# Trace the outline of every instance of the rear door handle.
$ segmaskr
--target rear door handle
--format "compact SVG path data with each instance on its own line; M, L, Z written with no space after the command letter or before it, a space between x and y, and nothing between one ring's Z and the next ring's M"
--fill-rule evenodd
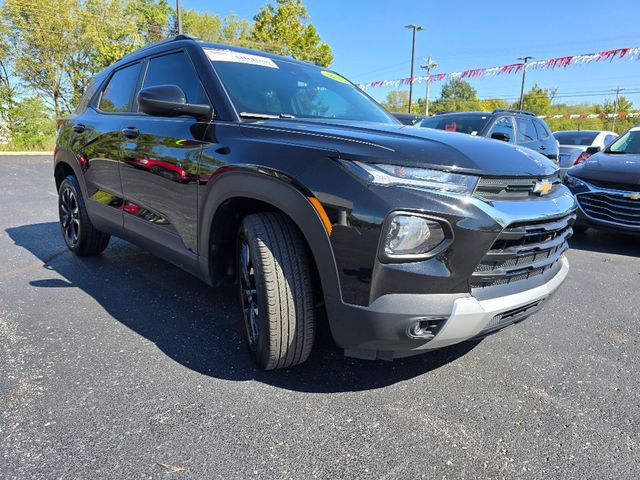
M73 131L76 133L82 133L85 131L86 127L84 124L80 123L73 125Z
M543 145L538 148L541 150L546 150L546 147Z
M133 139L139 136L140 133L137 127L126 127L121 130L121 131L126 138Z

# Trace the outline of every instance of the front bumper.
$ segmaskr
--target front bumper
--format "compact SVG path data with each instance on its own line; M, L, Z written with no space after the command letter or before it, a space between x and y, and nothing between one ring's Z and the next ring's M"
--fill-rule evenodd
M560 271L546 283L539 286L510 295L484 300L479 300L468 294L419 295L391 294L379 298L368 307L345 306L338 330L333 332L339 346L343 347L347 356L366 359L381 359L390 360L444 347L483 335L522 320L535 312L542 302L555 292L565 279L569 271L569 263L563 256ZM411 337L407 332L426 316L431 317L443 316L447 318L444 324L433 339L427 341ZM507 320L500 322L503 317Z

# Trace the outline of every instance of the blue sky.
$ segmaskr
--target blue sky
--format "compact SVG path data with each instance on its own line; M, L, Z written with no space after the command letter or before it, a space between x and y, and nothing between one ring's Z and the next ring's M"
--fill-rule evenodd
M332 68L355 82L409 77L411 50L411 32L403 27L411 22L427 28L418 34L416 45L416 63L430 54L440 66L433 73L459 71L471 68L496 66L518 62L516 58L527 54L541 60L553 57L590 53L617 48L640 47L640 1L566 0L537 0L533 2L494 2L462 0L439 2L424 0L304 0L312 21L324 40L331 45L334 55ZM640 92L640 77L640 60L620 60L604 64L592 64L551 71L530 71L527 75L527 88L537 82L541 87L558 87L558 101L570 103L600 102L618 87L640 109ZM233 12L250 20L266 0L182 0L184 7L225 15ZM504 75L496 77L471 80L480 98L496 96L514 100L519 94L520 76ZM378 99L384 99L387 89L373 89L368 92ZM440 86L436 82L432 88L432 99L439 94ZM424 97L423 85L414 88Z

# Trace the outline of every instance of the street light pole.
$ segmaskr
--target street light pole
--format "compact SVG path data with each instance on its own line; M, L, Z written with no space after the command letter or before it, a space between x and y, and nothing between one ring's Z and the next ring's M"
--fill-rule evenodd
M534 58L530 56L526 56L516 59L521 61L523 66L522 69L523 71L521 89L520 96L519 109L523 111L524 91L525 82L527 66L528 61L533 59Z
M422 29L424 28L413 24L411 24L404 27L412 30L412 43L411 66L410 79L409 98L408 113L411 113L412 107L412 95L413 85L414 71L415 49L416 31L424 30Z
M430 76L431 70L437 67L439 65L433 61L430 55L425 61L426 63L420 67L426 70L426 86L425 109L425 116L428 116L429 112L429 102L430 80Z
M182 26L182 8L181 10L180 0L176 0L176 8L177 24L178 34L182 34L183 33Z
M614 103L614 114L612 127L612 131L616 132L615 131L616 121L619 108L619 95L621 90L619 86L616 89L616 95Z

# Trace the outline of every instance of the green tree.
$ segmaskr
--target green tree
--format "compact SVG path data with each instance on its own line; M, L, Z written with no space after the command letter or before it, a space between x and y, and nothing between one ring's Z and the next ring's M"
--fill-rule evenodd
M491 98L479 101L480 109L484 111L492 111L496 109L505 108L510 108L509 102L503 99L497 98Z
M216 42L247 47L255 46L255 42L250 39L251 25L248 21L240 18L235 14L231 14L221 19L217 14L203 13L192 10L187 10L183 12L183 31L206 41Z
M188 34L195 36L205 41L216 42L220 42L222 21L218 15L206 13L201 13L194 10L184 10L182 15L183 31Z
M618 96L617 98L609 99L605 99L602 104L596 104L594 107L594 112L600 114L627 113L632 110L633 106L632 102L624 96ZM603 129L621 132L634 125L637 121L636 119L628 118L605 118L601 120Z
M407 91L402 91L399 90L395 91L391 91L387 93L385 101L381 103L388 111L393 112L407 112L408 110L409 96Z
M477 101L477 91L473 88L469 82L459 78L452 78L445 83L442 87L440 98L444 100L451 99L455 99L471 101Z
M552 94L556 94L549 89L544 89L535 84L529 91L524 94L523 99L523 109L530 111L538 115L542 115L549 114L551 110L552 98ZM519 101L512 104L512 108L519 108Z
M476 90L466 80L458 78L452 78L443 85L440 96L437 100L435 100L430 108L434 113L448 111L462 111L479 110L481 107L478 99Z
M49 103L57 118L71 111L93 76L99 71L119 58L146 43L164 37L168 31L170 8L165 0L6 0L1 6L2 22L6 31L6 37L13 47L10 54L15 74L23 80L25 86L38 93Z
M251 35L251 24L247 20L239 18L236 14L230 14L224 18L221 30L221 36L220 40L223 42L243 46L252 46L254 42L250 39Z
M42 99L35 97L21 99L12 106L10 114L14 120L14 124L10 133L10 139L9 144L5 146L9 150L38 150L51 149L55 134L55 122L50 116L50 112L42 100Z
M322 41L314 26L306 22L309 18L307 11L301 0L276 0L276 6L270 3L260 9L258 13L254 18L254 23L251 30L251 39L257 43L263 48L278 54L290 56L297 59L309 61L325 67L329 66L333 59L333 55L330 46Z

